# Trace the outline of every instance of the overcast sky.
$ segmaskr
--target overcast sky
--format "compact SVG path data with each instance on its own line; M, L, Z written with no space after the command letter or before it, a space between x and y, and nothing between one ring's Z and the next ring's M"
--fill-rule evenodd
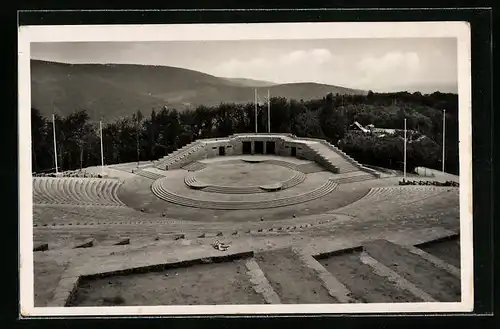
M314 82L383 92L384 91L419 90L423 92L431 92L438 88L453 92L457 91L457 41L451 38L417 39L353 39L224 41L115 42L31 43L31 58L68 63L115 63L161 65L180 67L199 71L222 77L247 78L270 81L278 83L305 82Z

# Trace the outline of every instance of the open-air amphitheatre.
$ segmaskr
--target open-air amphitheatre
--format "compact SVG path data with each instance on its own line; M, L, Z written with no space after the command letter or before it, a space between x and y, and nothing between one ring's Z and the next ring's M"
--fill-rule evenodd
M460 302L459 188L455 186L400 185L403 176L399 172L365 167L326 141L302 138L287 134L241 134L223 138L198 140L156 161L85 168L88 173L103 173L103 178L73 177L33 177L33 209L35 306L172 305L231 304L266 304L422 302ZM419 177L414 180L447 180L439 177Z

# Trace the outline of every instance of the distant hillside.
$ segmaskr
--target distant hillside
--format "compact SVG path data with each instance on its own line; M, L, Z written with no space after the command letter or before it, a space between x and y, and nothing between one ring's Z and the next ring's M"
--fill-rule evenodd
M31 89L32 107L38 108L44 115L58 114L67 115L77 110L86 109L93 120L102 116L109 119L131 114L139 110L148 115L152 108L160 108L164 106L181 110L199 105L214 105L224 102L244 103L253 101L255 84L263 85L267 82L244 79L233 79L221 78L191 70L173 67L120 64L68 64L31 60ZM351 89L335 86L312 83L272 84L259 92L259 98L263 100L269 88L272 97L282 97L306 100L323 97L330 92L344 94L365 94L365 91Z
M266 81L242 78L223 78L225 79L236 84L238 84L242 86L258 88L259 87L267 87L277 85L277 83Z

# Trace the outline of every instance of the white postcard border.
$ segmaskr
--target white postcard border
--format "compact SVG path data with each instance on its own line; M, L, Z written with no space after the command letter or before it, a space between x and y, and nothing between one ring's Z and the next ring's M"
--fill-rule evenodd
M437 312L469 312L473 310L472 184L472 157L470 28L467 22L350 22L346 23L271 23L249 24L192 24L158 25L95 25L55 26L19 26L18 50L19 94L18 124L19 134L19 204L20 264L20 308L22 316L78 316L147 315L272 314L362 313ZM31 159L30 84L30 42L78 42L115 41L120 42L143 41L243 40L286 39L334 39L354 38L457 38L457 46L459 109L460 201L461 281L462 301L455 303L400 303L261 305L142 306L86 307L34 307L32 197Z

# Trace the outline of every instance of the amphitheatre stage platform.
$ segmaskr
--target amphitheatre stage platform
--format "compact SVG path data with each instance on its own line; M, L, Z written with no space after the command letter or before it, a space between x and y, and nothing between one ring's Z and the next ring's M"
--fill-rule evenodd
M460 301L459 187L431 186L399 186L401 176L382 174L357 162L332 145L324 141L277 134L246 134L194 142L156 161L111 165L104 168L88 168L89 172L105 171L105 178L33 177L33 231L34 247L41 246L34 251L35 306L161 305L315 303L378 303L383 302ZM229 248L218 250L216 242L224 243Z

